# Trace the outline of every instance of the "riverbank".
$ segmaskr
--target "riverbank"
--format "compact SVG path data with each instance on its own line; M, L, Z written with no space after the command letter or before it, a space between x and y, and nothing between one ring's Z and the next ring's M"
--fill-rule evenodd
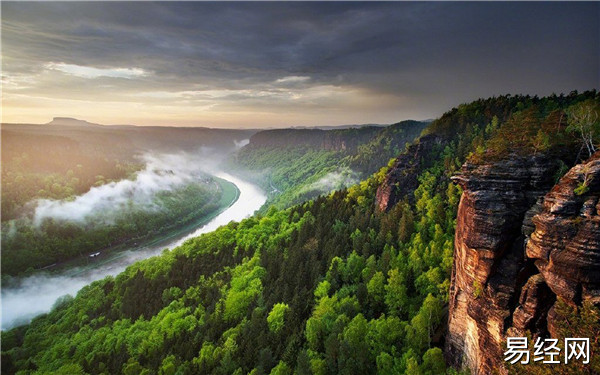
M201 208L191 214L192 218L181 224L176 224L159 228L153 233L135 238L131 238L108 247L82 249L81 255L34 271L30 273L11 277L7 276L3 277L3 283L5 287L11 287L15 280L42 274L74 276L84 273L91 269L97 268L109 263L114 262L132 252L149 248L167 245L179 238L183 237L209 222L232 206L239 199L240 192L236 185L231 182L212 175L215 192L215 196ZM206 214L201 214L207 205L215 205L215 209Z
M151 238L132 245L131 241L109 248L103 249L99 255L90 260L89 256L85 256L76 260L68 261L72 264L65 264L61 270L72 268L73 272L63 274L67 276L76 276L86 272L91 268L97 268L116 261L138 250L165 246L165 248L174 241L191 233L199 227L202 227L231 207L239 198L240 192L236 185L231 182L221 178L213 176L222 191L218 204L219 208L208 214L199 217L185 224L162 231Z
M237 191L234 200L230 194L231 199L227 202L224 194L222 201L230 205L220 213L206 223L192 229L191 233L184 231L178 236L164 237L157 244L131 250L123 250L118 258L113 257L111 262L98 263L85 267L85 272L54 272L40 272L36 275L20 278L11 286L3 285L2 292L2 316L1 329L4 330L28 323L35 317L51 310L57 299L67 294L74 295L85 286L104 277L117 275L134 262L160 254L166 248L174 248L189 239L213 230L232 221L239 221L250 216L264 204L266 200L265 194L259 187L224 172L217 172L215 177L236 187L229 192Z

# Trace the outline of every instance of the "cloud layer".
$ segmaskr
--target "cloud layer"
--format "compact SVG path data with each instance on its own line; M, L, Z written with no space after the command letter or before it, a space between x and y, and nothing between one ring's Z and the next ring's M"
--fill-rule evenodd
M452 106L480 97L510 93L550 94L597 87L599 80L599 3L394 3L252 3L174 2L3 3L2 8L3 83L3 121L47 120L54 116L81 117L101 123L134 123L155 125L266 126L319 125L366 122L394 122L404 118L433 118Z

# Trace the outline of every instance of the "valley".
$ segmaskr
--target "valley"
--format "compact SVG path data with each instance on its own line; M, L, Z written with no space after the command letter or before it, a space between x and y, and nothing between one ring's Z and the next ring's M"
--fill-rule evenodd
M506 334L536 334L562 338L589 334L592 352L599 351L600 323L594 274L597 262L597 156L581 153L582 143L573 130L572 112L599 108L597 91L539 98L519 95L482 99L453 108L431 123L420 123L409 136L398 125L361 129L337 130L324 136L321 130L310 130L301 137L292 134L297 130L269 130L251 135L247 144L219 157L224 172L211 171L212 176L232 182L240 190L239 200L198 230L159 246L136 250L110 264L69 276L81 284L31 322L2 332L2 371L77 373L166 373L174 369L183 374L207 373L426 374L484 374L497 368L506 373L536 373L541 367L505 366L501 359ZM596 356L588 366L576 362L562 366L564 373L593 373L599 369ZM552 237L557 219L565 232L560 235L566 244ZM334 183L318 183L333 173L340 176ZM379 162L379 168L363 167L361 160ZM568 326L559 325L562 318L574 323ZM58 277L43 284L61 284Z
M0 374L14 375L600 375L600 1L261 1L49 1L0 1L1 66L0 139Z
M81 257L31 275L9 280L2 288L2 329L5 330L17 325L25 323L36 316L48 312L62 296L75 294L84 286L110 275L116 275L124 271L126 267L138 261L158 255L166 249L177 247L189 239L210 231L233 220L238 221L250 215L261 206L265 199L260 190L234 176L219 173L219 182L229 190L221 199L220 210L207 217L202 217L198 220L155 237L150 241L143 242L134 246L121 245L110 249L103 249L100 255L91 258L87 254Z

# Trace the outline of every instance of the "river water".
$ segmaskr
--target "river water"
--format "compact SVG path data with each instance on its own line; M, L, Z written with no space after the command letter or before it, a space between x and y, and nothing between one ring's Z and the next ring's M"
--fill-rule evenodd
M160 254L166 247L171 249L180 245L188 239L213 231L219 227L233 221L239 221L250 216L266 202L266 196L264 192L254 185L224 172L219 172L214 175L235 184L241 193L237 201L227 209L206 224L198 228L191 233L175 238L169 243L156 246L144 247L122 252L120 257L92 268L88 266L80 272L76 269L67 270L62 274L43 274L35 275L21 279L16 287L2 288L1 297L1 329L3 330L27 323L36 316L48 312L59 297L69 294L74 296L81 288L90 283L110 275L115 275L123 271L128 266L134 262Z

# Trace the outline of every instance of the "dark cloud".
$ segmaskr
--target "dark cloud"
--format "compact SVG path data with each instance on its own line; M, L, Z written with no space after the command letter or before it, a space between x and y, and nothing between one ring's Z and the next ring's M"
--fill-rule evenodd
M3 76L12 82L4 92L9 96L13 94L101 101L105 100L142 101L151 106L156 103L143 93L162 92L173 93L170 103L180 106L195 103L239 111L270 107L302 111L321 110L328 105L333 112L344 110L344 92L354 93L357 100L368 95L379 99L380 105L370 104L373 120L392 122L409 116L434 117L451 106L480 97L509 93L546 94L596 88L600 80L600 3L497 3L395 2L261 3L165 2L20 3L2 2ZM50 63L101 69L142 69L146 74L130 78L108 77L85 78L54 69L48 69ZM286 77L308 77L304 80L281 80ZM339 99L325 97L332 94L340 95ZM340 115L339 123L349 121Z

